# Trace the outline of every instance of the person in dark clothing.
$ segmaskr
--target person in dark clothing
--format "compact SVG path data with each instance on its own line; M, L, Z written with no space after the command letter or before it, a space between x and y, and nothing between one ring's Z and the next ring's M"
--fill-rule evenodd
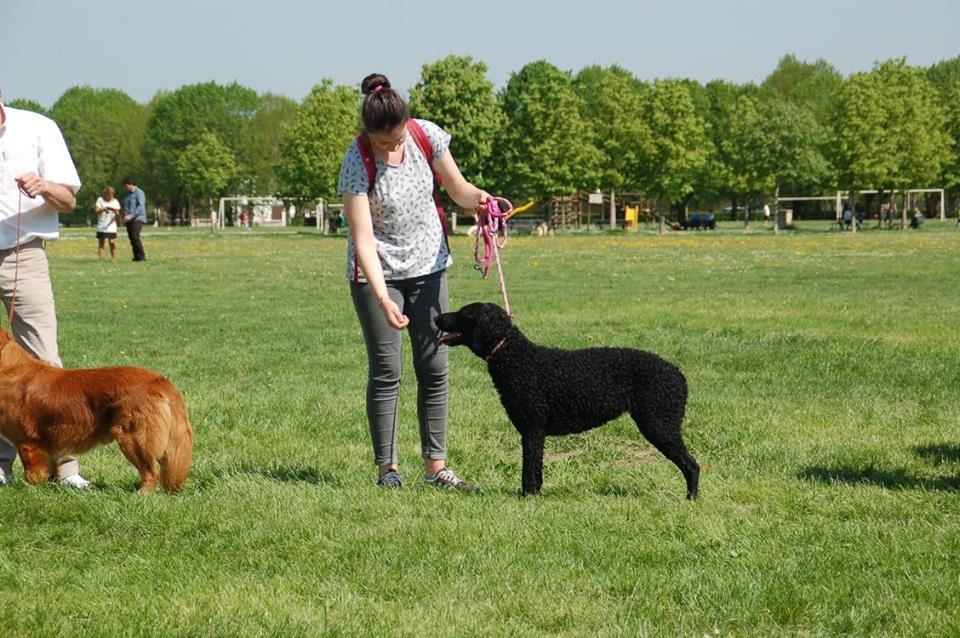
M129 194L125 197L123 211L125 224L133 255L133 261L147 261L140 237L142 226L147 220L145 205L145 192L137 186L134 178L129 176L122 181Z

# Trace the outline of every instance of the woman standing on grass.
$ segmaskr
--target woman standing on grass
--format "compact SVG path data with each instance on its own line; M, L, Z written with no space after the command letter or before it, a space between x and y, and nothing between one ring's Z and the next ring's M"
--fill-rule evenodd
M369 364L366 406L375 459L379 469L377 484L384 487L401 487L397 449L397 402L401 377L401 330L409 329L418 386L417 403L422 455L427 484L467 491L477 488L461 479L445 464L448 405L448 373L447 346L438 345L439 332L433 319L449 307L445 270L452 262L443 226L433 196L433 171L440 176L451 199L468 210L485 204L489 195L465 180L449 150L450 135L432 122L420 120L409 124L409 108L384 75L374 74L364 78L361 87L364 98L361 111L364 131L348 148L342 164L338 189L342 196L349 229L347 263L351 294L365 341ZM424 132L433 156L432 165L409 131L418 127Z
M95 206L95 211L98 216L96 235L98 242L98 260L102 263L104 259L105 240L109 244L111 262L115 261L116 254L117 221L121 208L120 202L115 197L115 190L109 186L104 188L102 196L97 199Z

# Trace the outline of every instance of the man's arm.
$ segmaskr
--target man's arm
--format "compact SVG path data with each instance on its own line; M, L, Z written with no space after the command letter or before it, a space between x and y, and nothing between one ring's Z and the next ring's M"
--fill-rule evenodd
M67 186L46 180L35 173L31 172L16 177L19 188L30 197L41 196L49 204L59 212L70 212L76 207L76 200L74 192Z

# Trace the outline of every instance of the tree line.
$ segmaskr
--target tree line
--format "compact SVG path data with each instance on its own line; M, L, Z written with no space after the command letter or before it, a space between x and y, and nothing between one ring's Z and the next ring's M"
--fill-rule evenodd
M452 56L423 66L420 79L408 92L412 115L436 122L453 134L452 150L464 173L479 186L519 202L587 190L641 192L651 199L677 207L700 202L728 202L733 206L769 199L776 193L809 194L870 188L885 191L934 186L947 187L952 205L960 192L960 56L925 68L909 66L904 58L878 61L871 70L844 77L824 59L811 63L787 55L761 84L734 84L719 79L705 84L677 77L644 82L619 66L585 68L574 74L544 61L531 62L513 74L499 92L487 78L487 65L470 57ZM135 175L155 206L162 206L176 224L225 195L267 195L282 198L335 198L342 154L360 128L358 88L321 80L301 102L234 84L200 83L161 93L143 105L119 90L77 86L66 91L48 111L35 101L13 100L9 105L44 112L60 124L85 186L78 196L78 218L83 220L104 186L117 186L124 175Z

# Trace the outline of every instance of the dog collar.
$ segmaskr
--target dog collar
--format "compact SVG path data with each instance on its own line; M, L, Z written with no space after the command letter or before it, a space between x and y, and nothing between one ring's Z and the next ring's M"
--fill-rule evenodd
M503 337L494 347L491 351L486 357L485 359L488 363L493 356L501 350L504 345L506 341L506 337Z

